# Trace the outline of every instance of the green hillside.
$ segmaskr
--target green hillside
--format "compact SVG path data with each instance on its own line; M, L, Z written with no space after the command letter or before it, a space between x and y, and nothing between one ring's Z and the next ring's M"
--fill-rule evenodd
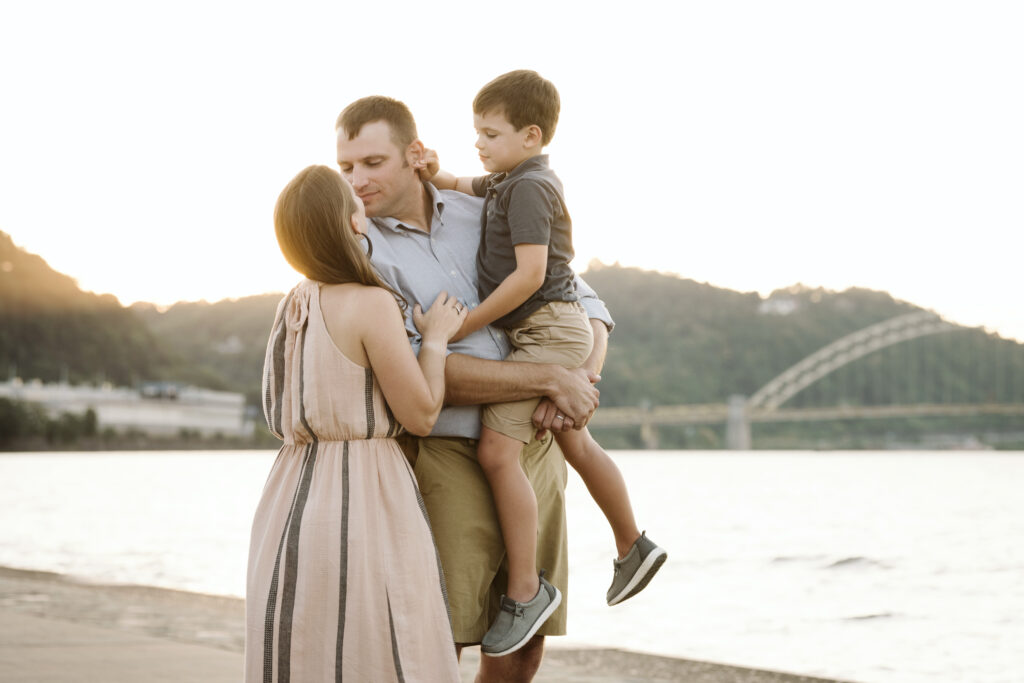
M882 292L854 288L839 293L796 285L765 297L715 287L676 276L595 263L583 276L605 299L616 321L601 386L602 407L723 403L733 394L749 396L789 366L845 335L918 308ZM71 278L51 270L41 258L18 249L7 235L0 232L0 370L15 370L24 379L58 380L63 374L72 382L109 381L123 386L154 379L182 381L210 388L245 393L250 404L258 406L262 365L267 336L281 293L215 302L182 302L163 310L145 303L123 308L113 296L82 292ZM978 329L960 328L954 331L903 342L850 363L790 399L786 407L850 405L1024 403L1024 346ZM755 442L784 444L809 433L823 442L854 444L865 429L918 434L946 430L993 430L1024 435L1022 418L1004 416L962 420L902 420L895 423L755 426ZM664 430L663 447L715 447L721 444L720 426ZM601 434L615 448L639 445L636 430Z
M138 381L166 376L170 360L145 323L120 304L115 297L82 291L73 279L50 268L42 258L18 248L7 233L0 232L0 377L15 371L21 377L55 381L65 377L72 383L107 381L117 385L130 385Z

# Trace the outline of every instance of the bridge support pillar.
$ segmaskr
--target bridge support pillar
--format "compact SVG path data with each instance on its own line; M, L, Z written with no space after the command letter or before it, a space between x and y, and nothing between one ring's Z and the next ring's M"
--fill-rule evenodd
M650 450L656 450L659 446L658 434L651 415L651 406L649 402L645 401L641 404L642 412L642 418L640 434L645 449Z
M728 412L726 430L726 448L730 450L751 450L751 429L747 411L747 398L742 395L731 395L728 401Z

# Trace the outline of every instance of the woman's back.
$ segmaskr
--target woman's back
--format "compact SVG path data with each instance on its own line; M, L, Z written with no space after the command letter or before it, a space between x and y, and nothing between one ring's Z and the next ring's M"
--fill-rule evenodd
M272 431L288 443L302 444L312 440L331 441L392 437L398 434L401 428L386 403L372 370L357 361L366 362L365 354L353 360L353 347L361 351L358 337L345 331L345 316L334 315L331 322L337 325L332 339L321 304L321 284L306 279L294 289L279 306L266 356L263 385L264 411ZM343 296L359 296L358 291L340 292ZM340 347L350 350L347 355Z

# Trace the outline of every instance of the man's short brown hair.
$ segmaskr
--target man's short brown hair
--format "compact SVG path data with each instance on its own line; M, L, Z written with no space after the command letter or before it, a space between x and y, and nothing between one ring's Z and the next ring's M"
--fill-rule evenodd
M530 125L536 125L542 130L542 145L548 145L553 137L560 110L560 98L554 85L532 70L517 70L499 76L484 86L475 97L473 104L473 112L478 115L501 111L512 126L517 130Z
M403 150L418 137L415 121L408 107L402 102L392 98L381 96L368 96L351 103L338 115L335 130L344 130L349 140L354 139L365 125L378 121L384 121L390 126L391 138L399 150Z

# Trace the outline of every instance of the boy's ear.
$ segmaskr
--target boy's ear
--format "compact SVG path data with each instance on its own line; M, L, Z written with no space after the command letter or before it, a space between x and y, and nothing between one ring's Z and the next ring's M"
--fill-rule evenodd
M532 124L527 127L527 133L524 139L524 146L529 149L542 144L543 136L541 128L535 124Z
M425 148L421 140L415 139L406 149L406 165L412 165L422 160L424 154Z

